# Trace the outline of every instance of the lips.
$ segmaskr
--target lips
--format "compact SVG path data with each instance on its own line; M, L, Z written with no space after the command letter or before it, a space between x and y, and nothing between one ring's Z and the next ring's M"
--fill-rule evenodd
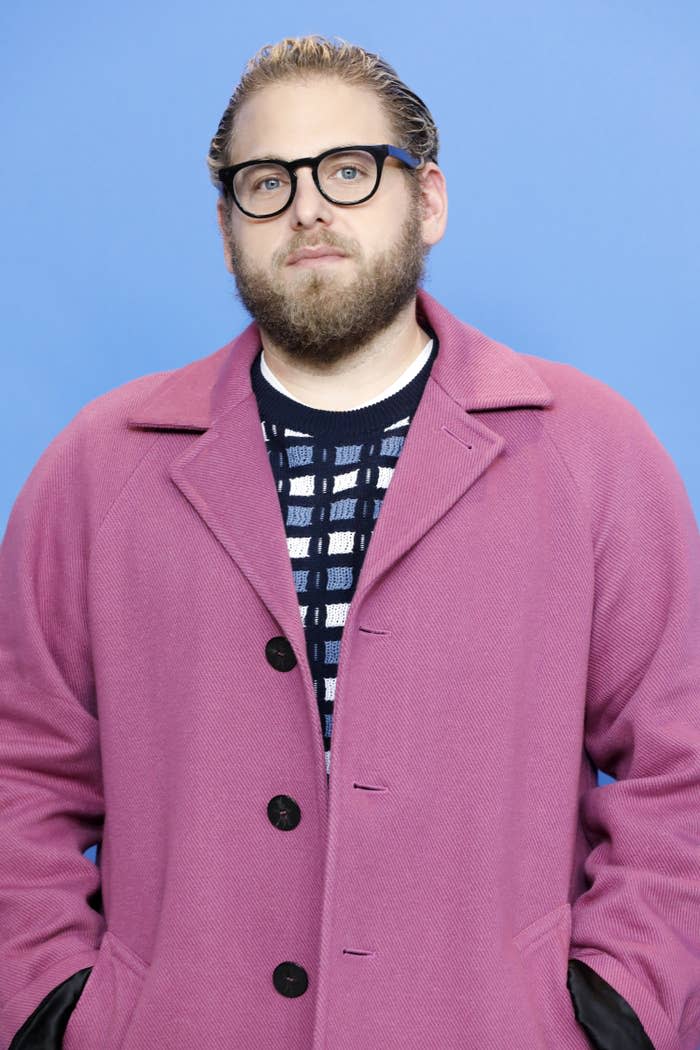
M292 265L297 262L304 259L316 259L328 256L344 257L345 253L337 249L330 246L318 246L314 247L305 247L293 253L288 257L287 264Z

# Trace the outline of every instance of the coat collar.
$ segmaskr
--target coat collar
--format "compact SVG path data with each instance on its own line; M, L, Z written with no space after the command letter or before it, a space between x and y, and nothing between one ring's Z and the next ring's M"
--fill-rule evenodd
M261 426L257 400L251 384L250 367L260 347L259 329L253 323L234 340L211 355L170 373L156 386L129 420L131 426L175 430L201 431L188 442L162 445L162 455L173 456L166 465L171 480L249 582L280 632L290 640L301 666L308 717L317 737L319 785L326 782L316 696L305 651L306 641L278 493ZM416 307L435 332L440 345L381 506L343 628L353 637L353 621L371 622L372 614L364 599L383 580L391 588L391 573L410 549L421 542L452 508L460 503L506 449L506 437L477 414L480 410L548 405L553 398L549 389L522 356L457 319L426 292L420 290ZM344 688L346 660L351 659L352 644L344 641L339 667L337 691ZM165 538L168 531L178 519L170 512L161 521ZM468 517L465 521L465 550L470 542Z
M422 288L417 292L417 318L424 316L435 331L440 345L430 376L457 405L468 412L492 409L549 405L553 399L552 391L520 354L459 319ZM170 373L135 410L127 421L130 426L206 431L222 415L253 393L250 375L251 365L260 348L260 333L256 323L252 322L240 335L215 352Z

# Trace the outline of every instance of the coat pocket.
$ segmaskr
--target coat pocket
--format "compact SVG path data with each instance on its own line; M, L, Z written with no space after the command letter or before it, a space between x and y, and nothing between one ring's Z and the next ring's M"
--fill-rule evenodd
M533 1012L533 1025L540 1035L539 1050L591 1050L591 1044L582 1028L576 1020L567 983L567 973L571 934L571 906L567 900L522 929L512 940L520 956L525 977L527 995Z
M111 932L107 930L103 936L96 961L68 1022L63 1039L62 1050L120 1050L123 1044L149 968L148 964Z

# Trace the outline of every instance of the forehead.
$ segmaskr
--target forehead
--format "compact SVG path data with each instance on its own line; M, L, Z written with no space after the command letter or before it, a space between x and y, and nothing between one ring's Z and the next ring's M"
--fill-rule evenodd
M327 77L315 77L307 80L268 85L245 102L236 116L230 164L258 157L275 156L289 161L301 156L312 156L338 145L392 142L390 124L376 92L362 85L352 85Z

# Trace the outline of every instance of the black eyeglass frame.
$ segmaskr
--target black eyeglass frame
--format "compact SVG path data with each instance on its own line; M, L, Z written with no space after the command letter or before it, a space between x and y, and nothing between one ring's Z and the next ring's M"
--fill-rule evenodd
M314 157L306 157L287 162L276 158L264 158L248 161L221 169L218 174L218 180L221 188L229 193L240 211L251 218L271 218L284 212L291 204L294 199L297 187L296 168L310 165L314 182L321 195L331 203L341 206L354 206L365 202L375 194L380 184L384 163L388 155L394 157L412 169L419 167L422 161L401 148L389 144L353 145L334 147ZM374 157L377 167L377 174L374 187L365 197L353 202L333 200L321 187L318 176L318 167L324 158L336 152L360 150L370 153ZM257 215L246 210L239 201L233 188L234 178L237 172L247 167L265 163L273 163L285 169L289 174L291 185L291 193L285 205L276 211L262 215Z

